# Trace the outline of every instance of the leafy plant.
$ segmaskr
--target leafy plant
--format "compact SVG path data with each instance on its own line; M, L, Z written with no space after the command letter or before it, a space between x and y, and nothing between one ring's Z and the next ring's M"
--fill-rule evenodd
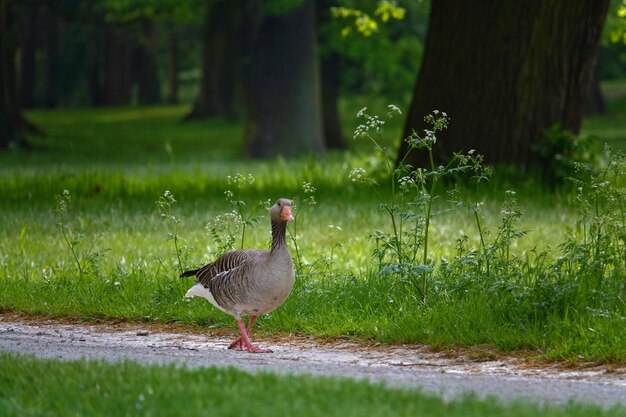
M296 265L296 269L302 273L304 268L304 262L298 242L298 225L299 215L303 207L316 205L315 195L316 189L311 183L306 181L302 183L303 198L294 198L295 206L293 213L294 220L291 227L289 229L289 235L295 250Z
M539 143L533 146L533 150L538 154L541 159L542 163L541 167L546 180L550 184L555 184L562 183L569 178L581 173L580 166L584 165L584 171L591 173L598 167L599 163L600 150L595 139L591 137L574 134L567 130L563 130L559 124L555 124L547 130Z
M56 196L56 211L58 218L58 224L63 240L73 259L81 278L89 269L97 265L98 258L102 255L102 251L98 249L98 245L101 235L97 234L90 238L88 238L83 227L76 229L68 222L67 218L71 201L70 191L64 190L62 194ZM85 250L81 250L84 246Z
M482 157L472 150L466 153L455 153L447 164L436 166L433 157L433 147L437 140L437 134L447 128L450 119L445 112L434 111L424 119L432 128L425 130L423 135L413 132L406 140L409 146L406 154L396 165L388 150L380 145L380 136L387 120L395 114L402 114L398 106L388 105L389 111L384 119L367 113L367 107L357 112L357 117L364 118L365 122L356 128L354 138L363 137L369 139L375 147L377 157L382 160L392 196L387 200L379 189L381 185L361 167L351 170L349 177L354 182L365 183L374 189L380 201L380 208L389 215L391 232L377 230L370 235L375 242L374 256L378 261L381 272L402 276L413 284L418 291L422 301L426 299L427 281L433 270L434 263L430 256L429 248L430 226L433 219L449 209L434 210L434 201L440 197L437 186L444 177L470 172L474 174L472 178L480 181L487 178L487 171L482 165ZM405 162L409 153L419 149L427 153L429 167L413 167ZM454 206L455 200L449 200Z
M271 201L260 201L253 206L249 207L241 198L242 189L255 183L255 179L252 174L244 175L238 173L233 176L228 175L227 180L229 185L234 187L234 192L230 189L225 191L225 195L233 210L232 211L237 217L236 221L239 223L239 227L241 231L240 249L243 249L246 235L246 231L248 227L253 227L262 217L259 213L260 208L270 209Z
M179 272L182 273L184 270L188 256L188 249L184 241L179 234L182 223L182 219L174 215L173 210L176 200L173 194L167 189L162 196L157 200L156 204L160 215L164 221L168 232L168 240L172 241L174 246L175 254Z

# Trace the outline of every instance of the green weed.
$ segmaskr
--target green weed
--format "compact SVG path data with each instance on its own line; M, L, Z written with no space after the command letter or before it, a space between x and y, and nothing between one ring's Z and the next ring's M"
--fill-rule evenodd
M186 261L188 257L188 248L184 245L184 241L179 234L181 229L182 219L173 214L173 207L177 201L169 190L166 190L156 203L157 208L162 219L164 220L168 233L167 238L173 242L178 272L181 273L185 270Z
M350 172L350 179L354 182L366 183L374 189L380 201L379 208L389 215L391 232L377 230L370 235L375 242L373 255L381 272L390 276L397 275L405 278L417 289L422 301L426 299L427 281L432 273L434 264L429 251L430 229L432 220L447 210L433 211L433 205L438 196L437 186L443 178L458 175L470 171L474 173L473 178L486 179L485 169L482 165L482 157L471 151L466 154L456 153L445 166L435 166L433 158L433 147L437 140L437 134L447 128L449 119L445 112L436 111L426 116L425 121L432 127L421 136L415 132L406 140L409 146L407 152L396 165L387 149L381 146L378 141L387 119L395 113L401 114L400 108L390 104L386 119L367 113L365 107L356 116L365 118L365 123L356 128L354 138L366 137L375 145L377 157L381 159L390 186L391 194L388 200L378 190L379 184L375 179L367 175L363 168L356 168ZM416 150L422 150L428 154L429 168L413 167L405 162L409 154Z

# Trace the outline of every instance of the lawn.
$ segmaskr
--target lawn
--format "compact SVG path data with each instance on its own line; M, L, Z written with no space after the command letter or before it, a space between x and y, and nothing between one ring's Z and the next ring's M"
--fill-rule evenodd
M268 247L268 229L265 207L268 201L285 196L296 200L297 221L289 229L290 250L296 261L298 279L292 294L283 307L258 320L259 331L362 338L388 342L423 343L438 347L485 345L505 351L525 350L548 358L578 361L626 363L626 306L624 238L624 173L606 172L605 177L587 178L576 187L549 188L534 176L498 169L489 181L475 185L467 178L442 181L434 191L432 216L424 216L421 194L396 195L385 185L384 165L368 140L354 140L350 151L317 158L250 160L241 157L243 128L240 123L216 120L180 124L187 106L158 107L82 110L32 111L29 116L46 134L33 139L33 149L0 153L0 310L46 315L194 324L200 326L233 326L233 320L202 300L182 298L192 280L176 278L182 269L202 265L227 247ZM609 101L610 115L587 119L584 131L606 137L616 148L624 149L626 104L622 96ZM379 144L391 148L402 124L398 117L389 120ZM344 103L347 136L358 125L355 115L365 101ZM381 202L391 206L404 228L397 233L404 243L395 240L389 213L379 209ZM222 215L235 207L242 209L235 214L251 221L242 239L241 224ZM350 180L350 173L362 167L379 186ZM232 190L235 201L246 201L246 206L232 206L223 192ZM427 217L429 225L424 253L424 224ZM379 102L370 111L387 112ZM398 259L393 251L414 254ZM623 167L624 161L615 159L615 166ZM166 201L168 190L175 199Z
M609 409L573 403L562 405L539 405L521 401L503 405L492 398L483 400L468 396L447 402L418 390L392 389L379 384L371 384L343 379L296 376L281 376L263 373L252 375L233 369L191 369L175 366L142 366L129 362L110 364L102 362L38 360L28 357L0 353L0 415L7 417L19 416L60 415L116 416L129 415L172 416L203 416L207 415L258 416L380 416L526 416L531 415L554 416L625 416L626 411L622 406Z

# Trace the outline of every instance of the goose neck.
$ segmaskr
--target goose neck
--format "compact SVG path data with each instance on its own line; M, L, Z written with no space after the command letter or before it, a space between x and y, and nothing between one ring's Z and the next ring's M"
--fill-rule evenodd
M286 247L286 222L278 222L272 221L271 227L272 231L272 244L271 251L273 251Z

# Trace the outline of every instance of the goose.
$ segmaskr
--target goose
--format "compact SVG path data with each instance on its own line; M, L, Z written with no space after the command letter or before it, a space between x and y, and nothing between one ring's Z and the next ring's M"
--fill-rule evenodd
M252 344L249 335L257 316L269 313L279 307L286 299L293 288L295 277L292 260L286 244L286 231L287 223L293 221L292 210L292 203L289 199L281 198L276 201L269 211L271 223L272 241L271 250L237 250L226 252L213 262L198 269L183 272L180 277L196 276L196 284L187 291L185 297L202 297L208 300L212 305L236 319L241 336L230 345L229 349L246 350L253 353L272 352L268 349L262 349ZM242 316L249 316L247 327L243 322Z

